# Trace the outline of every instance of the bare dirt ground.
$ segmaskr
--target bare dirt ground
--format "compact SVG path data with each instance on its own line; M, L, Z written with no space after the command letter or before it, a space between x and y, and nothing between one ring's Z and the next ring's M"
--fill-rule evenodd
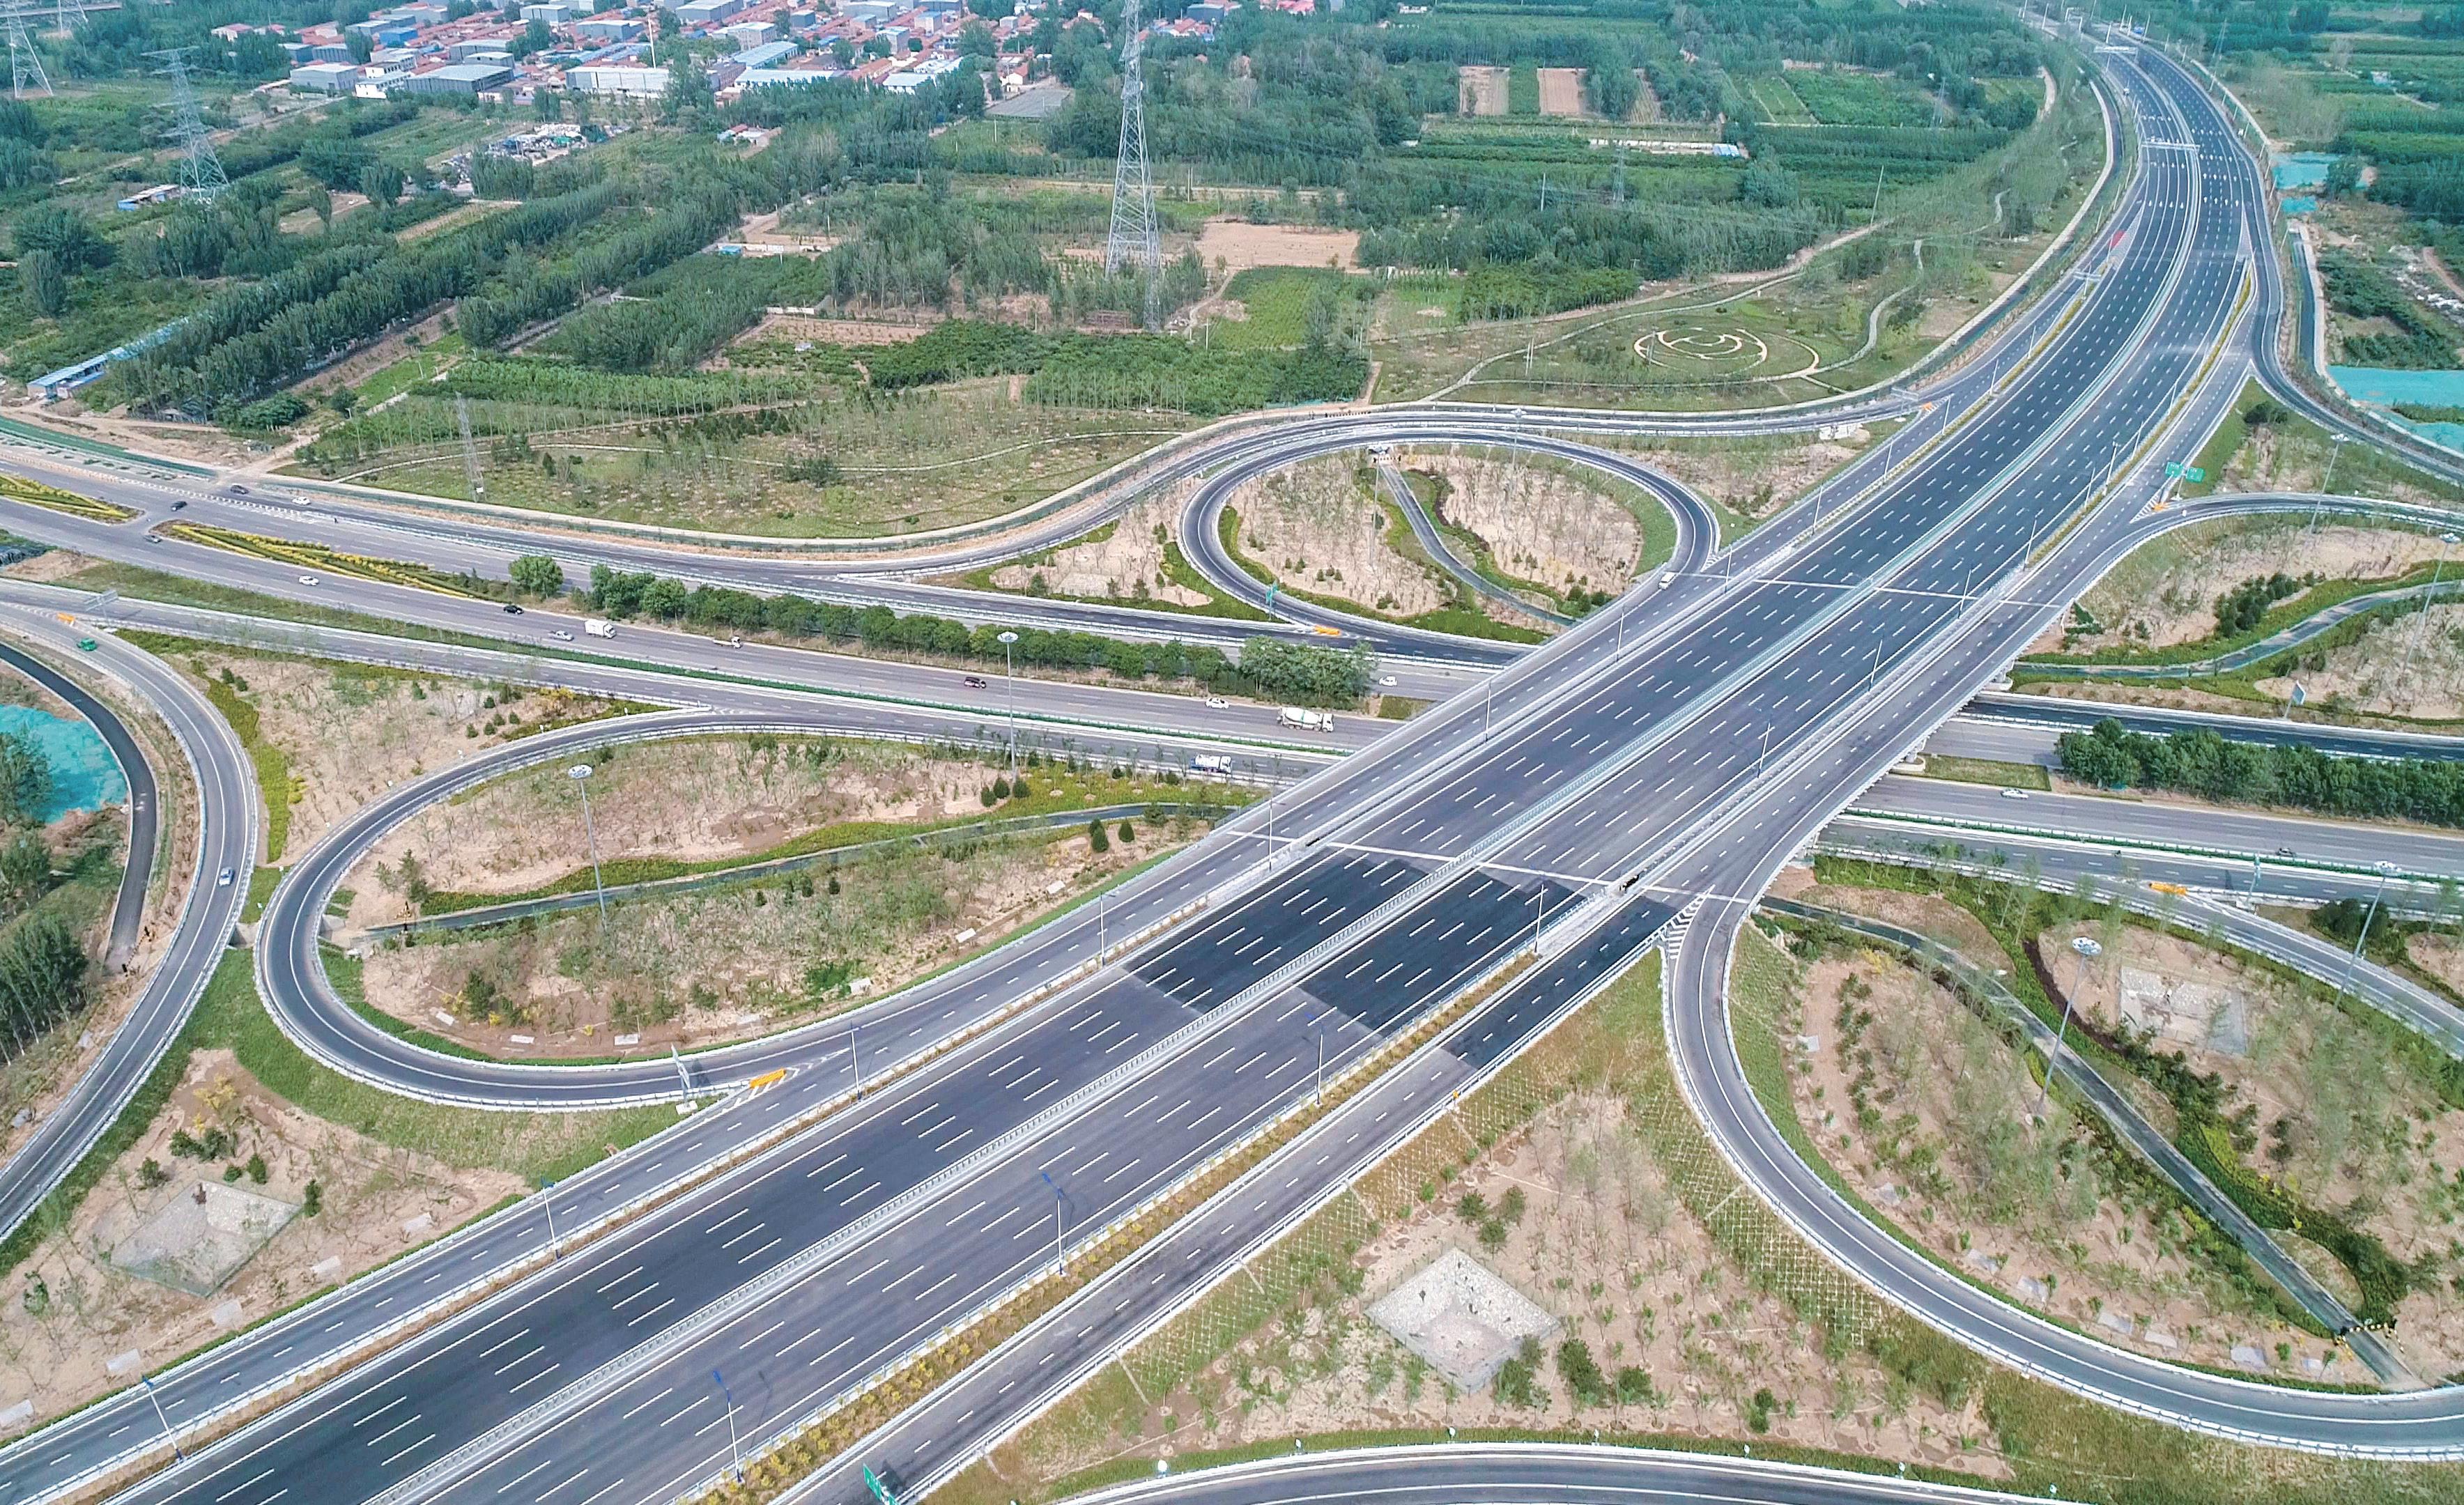
M523 1058L647 1054L758 1035L850 1006L852 979L869 978L865 995L883 993L997 940L1051 908L1074 901L1115 874L1197 834L1192 825L1138 821L1137 840L1095 856L1083 830L1048 840L1014 839L988 842L964 854L907 853L830 873L814 871L809 895L783 880L615 905L603 927L590 909L571 911L526 927L498 927L375 949L366 956L363 978L368 1002L397 1017L489 1054ZM841 970L817 989L807 977L810 968Z
M1983 967L2000 967L2001 947L1985 926L1965 908L1937 897L1886 889L1815 883L1811 868L1791 865L1771 883L1771 892L1777 896L1843 910L1902 927L1943 943Z
M1945 1263L1985 1285L2107 1341L2159 1357L2229 1367L2234 1345L2290 1343L2299 1356L2325 1358L2327 1346L2264 1316L2180 1246L2179 1212L2136 1205L2095 1166L2084 1132L2067 1123L2057 1139L2031 1129L2025 1117L2036 1092L2021 1057L1952 994L1892 954L1877 949L1823 957L1798 974L1803 1011L1793 1080L1797 1116L1858 1193Z
M1583 97L1582 85L1583 70L1576 68L1539 68L1537 72L1539 86L1539 112L1546 117L1579 118L1590 114Z
M904 343L922 337L940 320L936 318L915 322L812 317L799 315L768 315L732 343L740 344L770 340L807 340L819 343L848 345Z
M390 786L522 735L525 728L594 719L613 709L610 703L560 690L528 689L304 659L285 659L203 647L172 656L175 664L201 683L231 670L259 712L262 734L290 756L293 784L286 857L308 848L327 827Z
M2233 715L2281 714L2282 707L2254 709L2253 702L2200 689L2160 685L2136 685L2109 682L2097 684L2038 684L2026 687L2027 692L2051 694L2057 697L2214 711ZM2357 712L2348 707L2327 708L2313 699L2303 718L2336 725L2390 727L2399 730L2422 730L2455 726L2456 722L2403 721ZM2260 686L2280 696L2288 689L2284 681L2262 681Z
M1507 68L1496 66L1463 65L1458 68L1459 90L1458 114L1469 116L1505 116L1507 108Z
M812 830L846 821L923 821L988 814L979 796L998 771L973 759L937 757L903 745L787 738L694 738L625 747L596 766L589 792L597 848L604 863L652 856L690 862L760 853ZM587 863L581 799L561 767L515 773L427 809L388 836L345 880L356 895L347 921L355 929L411 918L412 906L401 890L400 862L408 853L435 889L483 894L518 894L561 879Z
M1362 1277L1355 1293L1250 1335L1177 1394L1154 1396L1130 1437L1045 1426L994 1460L1004 1477L1051 1478L1121 1456L1158 1456L1351 1429L1463 1427L1639 1429L1705 1437L1738 1436L1753 1391L1768 1386L1779 1404L1769 1420L1772 1441L1925 1461L1995 1479L2009 1472L1985 1445L1962 1447L1991 1429L1891 1380L1859 1352L1833 1363L1780 1300L1760 1293L1678 1200L1618 1097L1590 1092L1561 1101L1447 1186L1441 1196L1393 1220L1352 1262ZM1556 1339L1581 1338L1604 1371L1638 1365L1651 1375L1652 1400L1579 1405L1547 1363L1536 1379L1537 1406L1513 1405L1489 1391L1459 1394L1365 1317L1366 1308L1447 1249L1463 1249L1559 1320ZM1492 1209L1518 1191L1529 1207L1495 1250L1453 1211L1463 1192L1478 1192Z
M2387 578L2437 557L2441 547L2434 537L2413 533L2322 524L2313 534L2299 517L2226 521L2193 527L2135 551L2099 581L2081 601L2101 630L2071 638L2072 651L2087 652L2109 647L2157 647L2202 639L2216 631L2215 600L2245 580L2281 573L2337 578Z
M2134 927L2082 927L2046 933L2048 950L2064 949L2070 933L2096 934L2106 953L2088 972L2076 1001L2082 1014L2109 1029L2121 1016L2121 988L2135 979L2144 995L2148 978L2210 989L2172 1012L2159 1036L2163 1048L2181 1050L2192 1070L2218 1075L2228 1088L2228 1112L2245 1103L2255 1105L2259 1147L2251 1164L2290 1183L2306 1201L2336 1211L2381 1238L2399 1260L2430 1259L2436 1271L2435 1292L2413 1295L2401 1304L2395 1339L2401 1353L2424 1375L2443 1375L2464 1365L2464 1307L2448 1288L2448 1276L2464 1272L2454 1248L2453 1221L2464 1205L2464 1110L2443 1108L2432 1088L2403 1066L2373 1035L2328 1004L2303 995L2265 972L2183 938ZM2349 1290L2348 1277L2322 1253L2297 1243L2294 1251L2334 1286ZM2070 968L2061 968L2057 980L2070 986ZM2237 1001L2209 1007L2216 993Z
M2279 699L2288 697L2297 679L2310 701L2328 709L2436 722L2464 719L2464 604L2445 604L2422 613L2375 620L2358 642L2325 651L2323 666L2304 666L2286 676L2257 681L2258 688Z
M1483 456L1424 449L1397 456L1397 465L1441 477L1447 490L1437 511L1441 519L1478 536L1505 572L1560 592L1577 585L1616 590L1631 580L1642 543L1641 526L1631 512L1589 482L1587 475L1529 462L1520 464Z
M2243 443L2233 454L2216 485L2219 491L2317 491L2324 481L2331 447L2323 442L2287 444L2276 425L2252 428ZM2443 498L2400 480L2373 477L2371 492L2403 502L2440 505Z
M992 572L992 583L1005 590L1031 591L1040 578L1043 589L1058 596L1145 600L1203 607L1210 599L1202 593L1173 582L1164 572L1165 549L1174 539L1174 522L1194 483L1184 483L1141 500L1123 513L1105 535L1055 549L1048 564L1010 563Z
M1220 216L1206 221L1196 239L1195 249L1208 271L1234 273L1250 268L1271 266L1325 267L1332 265L1348 271L1357 270L1358 231L1258 224Z
M2413 964L2442 981L2453 990L2464 994L2464 938L2452 934L2416 934L2408 939L2408 953Z
M1353 601L1380 614L1406 619L1451 604L1453 594L1432 566L1401 555L1388 544L1389 517L1375 496L1362 487L1349 457L1312 459L1240 486L1230 503L1239 519L1239 546L1246 557L1266 567L1288 587Z
M144 1139L117 1160L64 1230L40 1245L21 1269L17 1288L0 1307L0 1409L31 1399L37 1422L132 1383L144 1371L426 1242L523 1188L518 1178L497 1169L460 1169L364 1139L348 1128L312 1118L269 1093L218 1051L198 1053L181 1087ZM226 1162L182 1159L168 1147L175 1129L198 1133L219 1124L237 1135L233 1165L260 1155L269 1172L264 1184L243 1176L242 1189L297 1206L312 1180L321 1188L320 1213L295 1217L218 1291L199 1298L125 1274L108 1263L109 1250L144 1218L204 1179L221 1182ZM142 1187L141 1168L149 1160L171 1176L164 1186ZM24 1297L39 1283L49 1304L38 1316Z
M120 971L95 971L93 1000L80 1019L53 1031L0 1070L0 1157L13 1152L56 1106L116 1033L168 947L190 886L199 838L193 776L178 743L160 720L108 678L47 653L44 658L113 707L140 743L156 774L162 804L158 822L164 836L149 886L137 948ZM57 853L66 853L72 840L110 840L124 853L127 830L124 812L69 817L45 834ZM10 687L13 700L66 715L66 705L24 680L14 680ZM99 956L117 897L105 903L88 949ZM21 1109L29 1115L24 1124L13 1122Z
M1725 441L1710 445L1642 444L1638 451L1655 466L1731 510L1754 517L1803 493L1864 447L1864 441L1790 439Z

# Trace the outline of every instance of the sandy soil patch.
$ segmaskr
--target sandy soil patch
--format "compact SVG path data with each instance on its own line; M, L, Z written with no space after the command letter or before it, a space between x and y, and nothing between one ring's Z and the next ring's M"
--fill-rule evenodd
M2228 1116L2249 1104L2259 1145L2250 1164L2295 1186L2304 1199L2336 1211L2381 1238L2400 1260L2433 1260L2437 1293L2412 1296L2399 1307L2399 1350L2424 1374L2446 1374L2464 1364L2464 1314L2447 1287L2447 1276L2464 1272L2453 1246L2453 1222L2464 1204L2464 1111L2448 1108L2367 1030L2326 1003L2306 996L2268 973L2186 939L2143 928L2080 926L2045 934L2047 954L2066 949L2070 935L2093 933L2107 947L2076 998L2080 1014L2110 1033L2126 1009L2194 1070L2222 1079ZM2322 1254L2305 1258L2336 1286L2349 1286L2333 1261ZM2057 982L2071 986L2073 969L2057 967Z
M2374 620L2359 641L2305 658L2301 666L2288 675L2257 681L2262 691L2287 699L2297 679L2311 701L2330 709L2431 721L2464 719L2464 604L2441 604L2425 612Z
M1696 444L1643 443L1637 449L1649 463L1733 511L1756 517L1799 496L1864 447L1866 440L1809 440L1793 438L1773 440L1749 439Z
M1537 72L1539 87L1539 111L1544 116L1576 118L1590 114L1584 99L1582 85L1584 70L1576 68L1539 68Z
M2114 682L2092 684L2064 682L2025 686L2026 692L2049 694L2057 697L2196 709L2244 716L2255 714L2252 702L2192 687ZM2317 699L2311 700L2302 719L2337 725L2391 727L2400 730L2425 730L2425 722L2404 721L2359 712L2349 706L2326 707ZM2259 681L2260 687L2279 697L2287 691L2286 681ZM2456 725L2452 722L2427 724L2431 728Z
M1173 582L1165 572L1165 548L1175 542L1173 524L1195 483L1184 483L1134 503L1101 535L1055 549L1042 562L1007 564L992 572L991 581L1001 589L1106 600L1114 599L1202 607L1210 601L1205 594Z
M1900 1386L1858 1351L1834 1363L1780 1300L1760 1294L1683 1207L1617 1097L1588 1093L1562 1101L1447 1187L1441 1197L1395 1220L1357 1255L1358 1291L1247 1337L1178 1394L1152 1397L1135 1439L1069 1437L1051 1426L1030 1433L1021 1458L998 1457L1004 1474L1050 1478L1118 1455L1157 1456L1346 1429L1408 1427L1629 1428L1709 1437L1740 1436L1752 1393L1767 1386L1777 1402L1768 1433L1773 1441L1906 1458L2000 1479L2009 1472L1986 1448L1963 1449L1959 1439L1990 1433L1973 1416ZM1549 1358L1535 1382L1535 1406L1515 1405L1487 1390L1459 1394L1365 1316L1366 1308L1449 1249L1465 1252L1557 1319L1558 1340L1580 1339L1609 1377L1631 1365L1650 1375L1651 1399L1578 1405ZM1529 1208L1493 1249L1454 1210L1463 1191L1477 1192L1492 1209L1518 1194Z
M1461 65L1458 70L1458 113L1466 116L1504 116L1507 109L1507 68L1499 66Z
M936 757L904 746L816 738L693 738L624 747L597 763L590 789L592 825L603 862L651 857L692 862L740 857L768 850L807 832L844 821L928 821L986 815L979 794L998 771L972 759ZM390 834L345 880L356 894L348 921L356 928L411 918L412 908L401 890L400 862L409 853L434 889L482 894L518 894L560 880L587 864L581 798L560 766L517 772L429 807Z
M1288 587L1356 602L1379 614L1407 619L1450 605L1455 595L1434 567L1398 553L1389 544L1390 515L1360 478L1362 471L1351 459L1341 456L1309 460L1242 485L1229 503L1239 521L1239 547L1249 559L1265 566Z
M357 384L414 352L413 338L423 346L433 343L444 332L442 313L404 330L389 335L357 350L339 362L322 367L297 384L297 390L320 392Z
M1926 936L1955 949L1979 966L1996 970L2004 966L2000 945L1983 924L1963 907L1939 897L1888 889L1819 883L1809 867L1793 866L1785 868L1770 889L1774 896L1846 911L1897 926Z
M649 1053L754 1036L848 1007L854 979L869 979L864 995L877 995L996 941L1047 909L1071 902L1110 877L1197 834L1190 822L1133 822L1137 840L1093 855L1083 831L1045 840L1019 838L986 843L966 854L911 853L840 870L610 906L604 930L594 911L577 910L526 927L423 936L417 946L376 949L364 960L363 982L369 1003L410 1023L492 1054L523 1058Z
M1436 515L1480 538L1503 572L1562 594L1576 587L1618 590L1631 580L1642 546L1642 527L1631 512L1594 484L1587 473L1541 464L1440 451L1415 451L1397 457L1398 466L1436 476L1444 484Z
M2217 482L2218 491L2238 492L2277 491L2315 491L2323 484L2333 446L2305 437L2289 445L2277 425L2253 427L2229 461ZM2391 476L2373 476L2368 483L2370 493L2394 500L2431 505L2451 505L2447 499Z
M769 340L805 340L823 344L854 345L901 343L922 338L939 319L913 323L879 320L824 318L799 315L770 314L732 343L742 344Z
M74 575L96 563L92 557L62 549L51 549L42 554L9 566L2 573L12 578L39 582L55 581Z
M497 1169L456 1169L413 1152L385 1147L336 1124L313 1119L266 1091L223 1051L198 1053L183 1083L144 1138L116 1162L62 1232L42 1244L23 1267L0 1314L0 1408L32 1399L38 1421L135 1382L141 1373L432 1238L525 1188L518 1178ZM135 1227L174 1198L191 1194L200 1179L222 1182L226 1165L261 1157L269 1173L261 1184L243 1173L240 1188L297 1206L312 1181L319 1186L322 1208L316 1216L296 1216L219 1290L201 1298L136 1277L110 1265L107 1253ZM203 1162L178 1157L169 1146L174 1131L200 1137L218 1125L237 1141L230 1158ZM143 1167L150 1161L170 1179L150 1187Z
M525 728L592 719L612 709L610 703L554 689L531 689L311 660L287 660L204 648L175 655L173 662L201 683L231 670L245 698L259 710L262 734L287 754L291 764L290 823L284 857L306 850L328 827L392 785L521 735Z
M2289 1344L2296 1357L2326 1357L2328 1346L2264 1316L2180 1245L2188 1232L2183 1213L2163 1203L2137 1204L2126 1186L2106 1179L2084 1131L2066 1121L2053 1133L2027 1123L2036 1089L2019 1055L1948 992L1886 951L1826 954L1799 975L1804 1011L1793 1085L1798 1117L1857 1192L1943 1261L1964 1275L2095 1336L2158 1357L2230 1367L2233 1346Z
M1347 271L1357 270L1358 231L1250 223L1218 216L1204 223L1194 245L1206 269L1235 273L1250 268L1271 266L1326 267L1332 265Z
M2325 579L2389 578L2438 556L2440 546L2434 537L2407 532L2322 524L2313 534L2299 517L2202 524L2139 549L2100 580L2081 600L2101 631L2071 637L2074 652L2110 647L2158 647L2205 638L2216 631L2216 600L2243 581L2278 573L2318 575Z
M2453 934L2424 934L2411 935L2408 941L2408 954L2413 964L2459 993L2464 993L2464 939Z

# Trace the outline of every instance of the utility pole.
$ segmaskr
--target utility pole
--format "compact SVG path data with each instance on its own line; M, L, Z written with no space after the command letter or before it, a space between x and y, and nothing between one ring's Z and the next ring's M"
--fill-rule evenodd
M2048 1057L2044 1080L2040 1087L2039 1100L2030 1117L2041 1118L2044 1113L2056 1066L2066 1044L2067 1026L2072 1014L2078 992L2083 988L2089 962L2101 953L2102 947L2091 937L2080 936L2073 938L2072 948L2079 959L2075 973L2074 988L2065 995L2063 1012L2056 1041Z
M1046 1185L1054 1190L1056 1198L1055 1230L1056 1273L1066 1273L1066 1257L1064 1250L1064 1210L1066 1199L1062 1190L1045 1170L1038 1172Z
M470 418L468 397L456 395L455 412L468 486L473 502L484 500L484 485Z
M595 833L587 793L588 780L592 775L592 766L586 763L578 763L567 768L567 775L574 783L580 793L585 827L586 845L593 870L595 890L601 930L604 934L606 916L604 883L599 856L596 850Z
M174 120L172 135L184 153L180 179L189 197L210 205L230 185L217 156L188 76L186 48L172 48L144 55L163 61L161 72L171 79Z
M143 1380L143 1387L155 1409L166 1442L172 1446L176 1461L185 1461L185 1453L178 1441L176 1433L170 1428L153 1380L149 1375Z
M1009 727L1009 770L1014 784L1018 769L1018 747L1019 741L1015 701L1014 646L1019 640L1019 633L1004 629L997 639L1004 648L1006 710Z
M2329 435L2333 447L2330 459L2321 485L2321 501L2315 502L2307 530L2315 535L2321 508L2324 497L2332 494L2332 477L2343 449L2350 441L2349 436L2340 433Z
M7 44L11 55L12 98L21 100L33 94L49 98L54 93L39 55L25 23L26 9L25 0L7 0L6 9Z
M1160 259L1159 237L1143 118L1142 34L1139 0L1127 0L1122 13L1126 38L1122 57L1121 124L1105 266L1109 276L1133 262L1145 279L1145 323L1150 329L1160 325L1159 292Z
M737 1482L740 1485L746 1477L741 1458L740 1441L736 1421L736 1407L731 1391L718 1369L714 1368L712 1376L720 1388L725 1401L730 1436L733 1470Z
M2397 870L2394 863L2382 862L2375 864L2378 880L2369 907L2365 912L2337 992L2337 1001L2341 1001L2352 981L2372 924L2381 907L2387 881Z
M2441 551L2433 570L2433 578L2418 614L2414 629L2411 635L2399 682L2409 686L2412 661L2419 648L2428 619L2436 601L2447 551L2464 539L2454 532L2440 534Z

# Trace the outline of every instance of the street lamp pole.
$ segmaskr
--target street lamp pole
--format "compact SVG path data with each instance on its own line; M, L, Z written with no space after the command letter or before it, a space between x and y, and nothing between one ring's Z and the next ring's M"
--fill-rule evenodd
M586 844L593 871L594 884L600 927L604 933L606 916L604 882L599 855L596 850L595 832L587 792L588 782L594 770L588 763L578 763L568 767L567 775L579 790L584 821Z
M2439 536L2442 549L2433 569L2433 578L2419 614L2409 645L2399 682L2409 686L2411 665L2419 648L2429 615L2435 603L2443 573L2445 551L2464 540L2464 536L2452 532Z
M1047 1172L1040 1171L1043 1181L1054 1190L1056 1198L1055 1216L1055 1240L1056 1273L1066 1273L1066 1258L1064 1251L1064 1206L1066 1199L1061 1189Z
M2066 1045L2067 1027L2072 1014L2078 992L2083 988L2089 962L2101 954L2102 947L2091 937L2079 936L2073 939L2070 945L2079 959L2075 973L2074 988L2065 995L2063 1010L2056 1042L2048 1057L2038 1101L2030 1117L2041 1119L2044 1114L2056 1067Z
M1005 697L1010 737L1009 761L1010 774L1014 782L1018 766L1018 729L1015 701L1014 645L1019 640L1019 633L1005 629L998 638L1004 649L1005 674Z
M2315 502L2306 531L2315 534L2319 516L2325 496L2332 494L2332 477L2343 447L2350 442L2348 435L2338 433L2329 435L2332 445L2330 462L2324 473L2321 486L2321 500Z
M737 1482L740 1484L746 1479L741 1458L740 1443L736 1421L736 1408L731 1391L718 1369L713 1368L713 1379L719 1386L725 1399L727 1419L730 1432L733 1470Z
M2376 866L2378 881L2369 907L2365 912L2338 990L2339 1001L2350 987L2373 922L2382 905L2385 889L2388 880L2398 869L2392 862L2380 862Z

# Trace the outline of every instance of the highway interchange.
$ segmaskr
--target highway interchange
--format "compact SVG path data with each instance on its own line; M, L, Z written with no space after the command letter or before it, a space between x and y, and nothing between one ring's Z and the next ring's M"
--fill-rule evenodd
M1902 452L1873 455L1722 557L1684 496L1656 484L1682 524L1674 579L1633 592L1546 646L1514 656L1433 643L1277 601L1278 611L1427 660L1432 684L1490 667L1483 687L1331 762L1278 799L1062 924L844 1021L694 1060L696 1096L782 1064L787 1081L719 1104L554 1191L564 1239L662 1187L667 1198L547 1267L541 1197L164 1376L165 1413L184 1429L248 1394L273 1397L302 1363L400 1331L399 1344L125 1494L126 1499L663 1498L718 1475L738 1427L753 1447L796 1426L1301 1106L1343 1072L1528 951L1535 962L1278 1155L1294 1172L1282 1196L1221 1197L1133 1259L1151 1289L1128 1293L1120 1269L1071 1299L1084 1325L1044 1324L945 1392L974 1394L1043 1341L1079 1374L1572 1007L1657 940L1669 947L1671 1032L1693 1106L1754 1189L1889 1300L2055 1384L2192 1427L2320 1449L2429 1458L2464 1450L2455 1391L2364 1396L2284 1391L2140 1360L2006 1306L1921 1261L1848 1210L1785 1147L1742 1082L1723 1014L1728 940L1773 870L1856 801L1876 819L2009 828L2010 808L1967 809L1969 795L1874 779L1960 707L2088 580L2188 510L2152 514L2144 459L2108 496L2115 460L2195 443L2242 382L2247 254L2266 204L2208 96L2159 56L2110 59L2145 142L2143 172L2102 249L2101 275L2022 321L2025 342L1965 368ZM505 765L495 759L397 789L295 862L269 909L257 963L269 1007L310 1050L438 1100L534 1108L676 1094L675 1066L475 1068L407 1051L333 1004L316 962L317 917L359 852L415 809ZM671 713L677 733L711 720L930 736L1002 721L938 672L627 629L627 668L538 656L530 672L563 676L697 672L682 701L737 707ZM1138 692L1037 685L1036 714L1094 749L1274 744L1258 712ZM1201 541L1234 479L1312 452L1388 442L1513 439L1521 426L1487 415L1303 421L1275 447L1245 438L1198 486L1181 536ZM0 1452L0 1489L33 1499L136 1458L142 1405L124 1394ZM1058 1379L950 1414L937 1395L895 1462L909 1487L939 1477L1053 1392ZM2360 839L2321 824L2278 881L2350 887L2363 856L2429 875L2463 871L2450 838ZM2122 840L2108 801L2038 799L2051 840L1997 829L1976 838L2044 864ZM297 597L242 556L158 544L145 562ZM469 605L353 587L391 616L473 631ZM45 514L23 531L111 556L100 528ZM513 758L557 758L619 731L554 732ZM1192 558L1233 595L1264 594L1236 565L1193 546ZM2254 818L2213 844L2282 840L2283 823ZM824 709L781 686L818 682L842 696ZM1992 737L2006 721L1969 719L1951 731ZM761 1145L708 1177L715 1156Z

